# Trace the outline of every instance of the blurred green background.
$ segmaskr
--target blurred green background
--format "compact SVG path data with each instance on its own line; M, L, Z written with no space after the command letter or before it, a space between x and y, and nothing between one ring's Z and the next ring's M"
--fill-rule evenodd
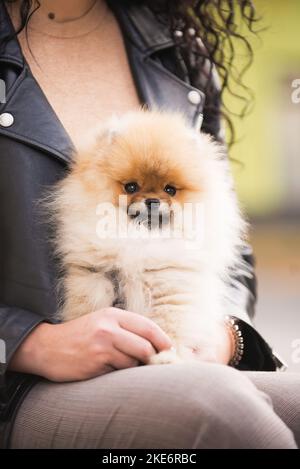
M259 39L247 35L254 49L255 61L243 80L255 93L255 104L253 112L243 120L234 119L238 141L230 151L230 156L243 164L232 164L236 185L240 200L252 224L250 237L257 259L258 288L257 327L289 365L289 370L300 371L300 353L295 352L300 342L300 103L293 102L292 94L295 89L291 86L294 80L300 79L300 0L253 0L258 12L264 18L259 26L267 29L259 34ZM243 63L243 50L239 60ZM233 99L227 96L228 104Z

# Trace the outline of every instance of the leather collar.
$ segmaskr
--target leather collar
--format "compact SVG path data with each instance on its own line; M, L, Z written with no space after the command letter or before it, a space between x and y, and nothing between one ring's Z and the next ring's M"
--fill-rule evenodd
M110 7L114 12L120 21L121 25L126 21L127 26L126 31L127 37L132 40L139 49L146 55L148 55L154 52L174 45L174 42L168 29L158 21L153 12L145 5L141 4L135 0L125 0L121 1L117 0L107 0Z

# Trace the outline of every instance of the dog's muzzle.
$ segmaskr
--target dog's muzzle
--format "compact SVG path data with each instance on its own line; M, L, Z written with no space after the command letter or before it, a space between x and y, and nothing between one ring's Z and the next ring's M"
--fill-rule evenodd
M135 202L129 205L127 210L128 216L138 224L143 224L147 226L149 230L160 228L170 223L170 210L168 204L162 203L159 199L153 198L148 198L143 201L139 202Z

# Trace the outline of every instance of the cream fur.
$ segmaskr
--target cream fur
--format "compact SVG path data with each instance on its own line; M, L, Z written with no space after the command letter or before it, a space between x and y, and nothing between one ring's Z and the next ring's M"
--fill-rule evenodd
M118 293L122 298L126 309L147 316L156 322L172 338L175 349L155 355L149 363L165 363L192 359L191 347L207 359L214 359L209 338L217 324L226 313L224 300L226 293L229 268L235 264L238 247L242 241L245 226L234 194L223 148L206 135L197 133L187 125L183 117L178 113L142 110L133 112L107 123L99 129L96 140L78 153L68 176L59 184L51 204L57 227L57 247L65 274L62 280L65 293L65 301L61 311L61 318L66 321L96 310L113 305L116 298L116 290L112 279L117 273ZM147 196L165 197L161 187L161 181L177 183L181 188L175 198L179 204L201 202L204 207L203 224L205 232L203 241L180 239L100 239L95 230L99 217L96 212L97 203L106 202L116 203L116 197L123 191L118 179L124 174L129 181L131 172L133 179L141 178L145 183L152 178L155 182L141 193L139 203Z

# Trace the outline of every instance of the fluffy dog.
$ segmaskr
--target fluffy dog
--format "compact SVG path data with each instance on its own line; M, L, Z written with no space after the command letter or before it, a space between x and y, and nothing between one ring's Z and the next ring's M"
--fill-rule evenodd
M167 363L190 360L198 353L207 360L213 360L213 351L210 346L210 334L227 313L225 301L229 270L235 263L245 226L233 191L223 147L210 137L191 128L180 113L155 110L139 110L111 120L100 128L94 141L75 155L69 174L58 186L51 203L57 227L56 247L62 260L63 274L64 302L61 309L61 318L66 321L105 307L116 305L148 317L157 323L173 339L174 349L155 354L149 363Z

